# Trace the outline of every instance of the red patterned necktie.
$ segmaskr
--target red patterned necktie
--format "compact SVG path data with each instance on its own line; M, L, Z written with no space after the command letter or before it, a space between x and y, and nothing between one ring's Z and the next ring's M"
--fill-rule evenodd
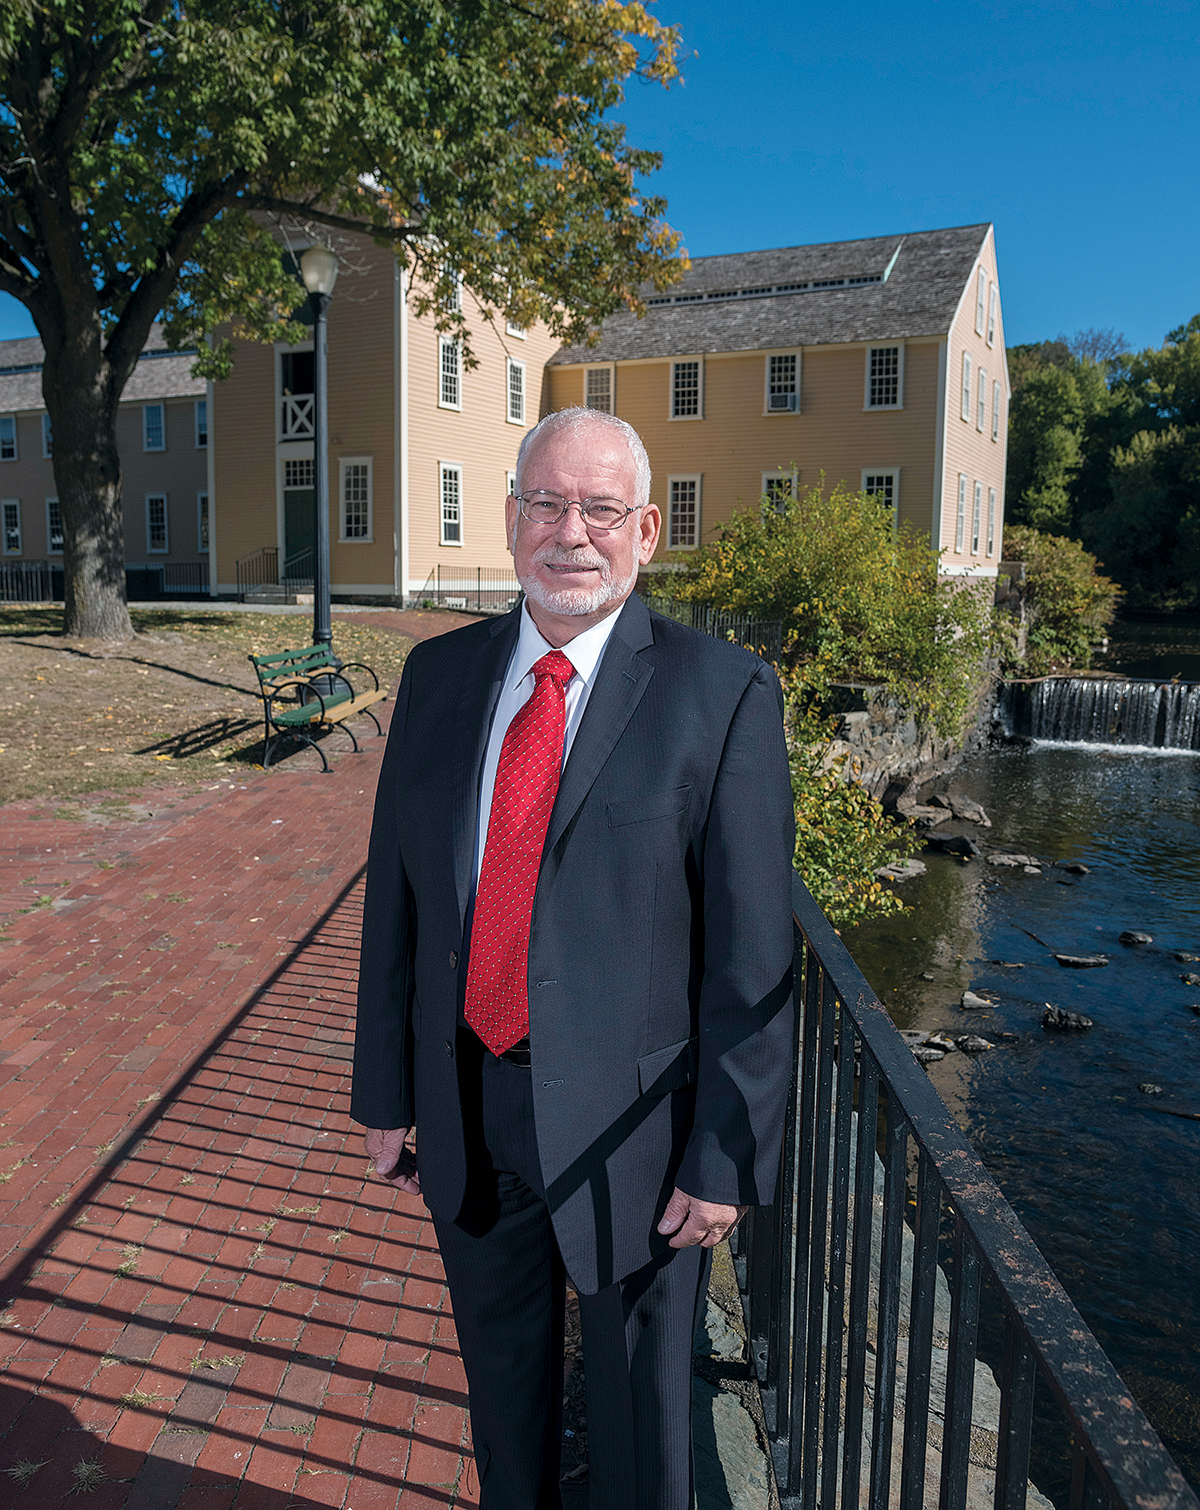
M532 909L545 839L558 786L565 730L565 688L575 670L563 652L554 649L534 663L535 689L512 720L504 736L497 768L485 847L473 918L465 1002L465 1021L494 1054L500 1055L528 1034L528 954Z

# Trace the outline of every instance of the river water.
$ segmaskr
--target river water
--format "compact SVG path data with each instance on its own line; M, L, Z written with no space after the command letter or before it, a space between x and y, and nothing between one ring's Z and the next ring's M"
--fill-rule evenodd
M845 942L899 1026L996 1035L997 1047L974 1058L956 1052L928 1069L931 1078L1192 1484L1200 1487L1200 1122L1174 1113L1200 1114L1200 989L1180 980L1200 964L1175 961L1175 952L1200 955L1200 753L1042 743L1027 747L996 745L969 758L942 788L980 801L994 822L990 831L953 821L936 831L969 833L988 850L1017 851L1053 861L1081 861L1091 872L1078 878L1047 863L1038 875L925 852L928 873L902 887L912 913L848 930ZM1086 1014L1096 1025L1086 1033L1051 1032L1040 1026L1046 1002ZM1108 967L1078 970L1058 966L1051 952L1107 955ZM1175 665L1161 654L1121 668L1135 674L1170 675ZM964 1012L957 1004L967 988L994 998L990 1012ZM1132 928L1154 936L1150 946L1123 947L1117 935Z

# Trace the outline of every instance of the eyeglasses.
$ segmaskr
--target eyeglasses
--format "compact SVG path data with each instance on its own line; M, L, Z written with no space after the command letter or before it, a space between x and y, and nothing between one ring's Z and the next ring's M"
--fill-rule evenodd
M522 515L531 522L541 525L555 524L562 519L573 502L578 508L586 528L591 532L607 532L621 527L636 506L628 506L618 499L604 497L570 500L554 492L543 490L531 490L515 496Z

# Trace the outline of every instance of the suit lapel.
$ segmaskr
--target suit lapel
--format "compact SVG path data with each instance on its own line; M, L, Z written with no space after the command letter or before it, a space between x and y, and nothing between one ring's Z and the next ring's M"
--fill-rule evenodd
M463 669L452 747L453 857L460 923L464 920L471 887L478 815L478 801L480 773L492 720L504 676L518 636L520 607L491 625L491 635L482 652Z

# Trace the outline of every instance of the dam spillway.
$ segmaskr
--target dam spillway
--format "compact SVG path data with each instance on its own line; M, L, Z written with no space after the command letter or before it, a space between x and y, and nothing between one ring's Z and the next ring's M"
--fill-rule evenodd
M1057 743L1075 743L1188 751L1200 750L1200 683L1099 677L1062 676L1004 685L997 713L1008 734Z

